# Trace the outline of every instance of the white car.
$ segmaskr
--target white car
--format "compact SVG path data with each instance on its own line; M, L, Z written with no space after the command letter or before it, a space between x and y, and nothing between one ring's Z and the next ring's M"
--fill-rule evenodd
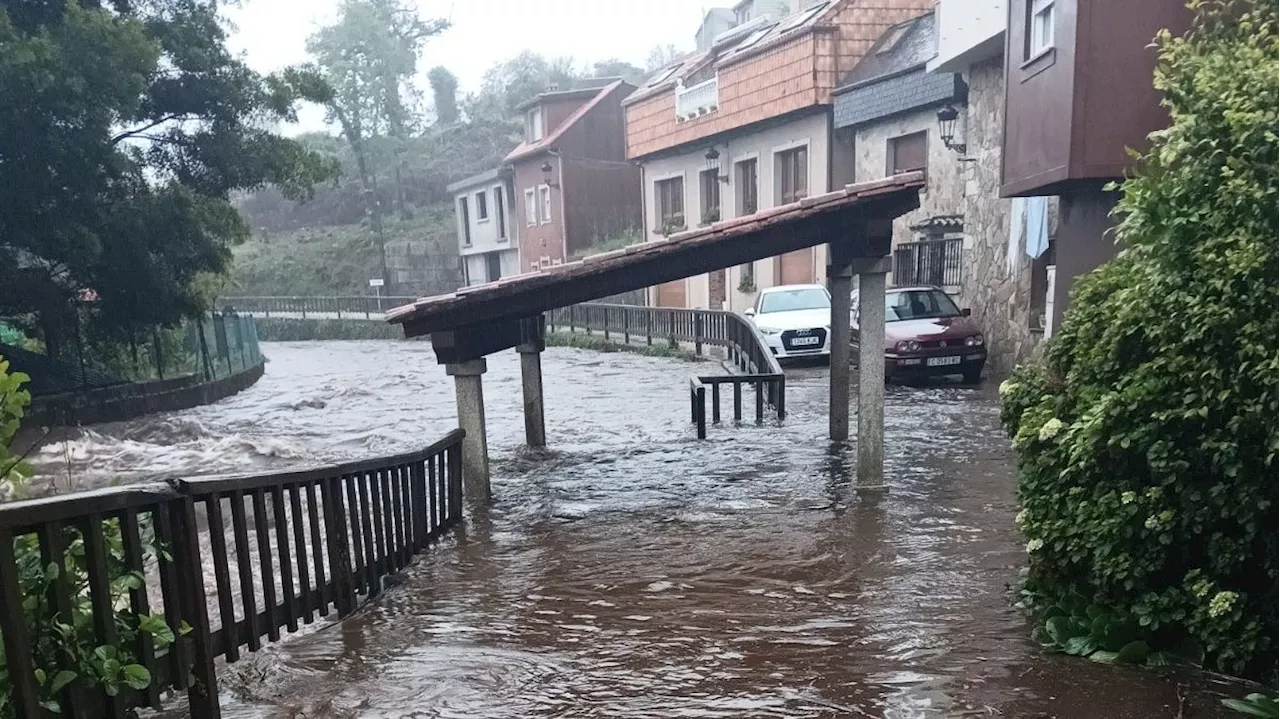
M783 359L830 355L830 334L831 298L827 289L820 284L805 285L786 285L767 288L760 291L754 306L743 313L754 321L776 358Z

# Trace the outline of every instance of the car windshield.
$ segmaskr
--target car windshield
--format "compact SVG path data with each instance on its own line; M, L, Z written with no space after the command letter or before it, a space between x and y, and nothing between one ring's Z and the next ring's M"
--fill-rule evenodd
M898 321L959 316L960 312L954 303L946 293L940 290L906 290L886 293L886 321Z
M813 287L814 288L801 288L773 291L762 295L759 312L761 314L816 309L828 309L830 305L830 299L825 289Z

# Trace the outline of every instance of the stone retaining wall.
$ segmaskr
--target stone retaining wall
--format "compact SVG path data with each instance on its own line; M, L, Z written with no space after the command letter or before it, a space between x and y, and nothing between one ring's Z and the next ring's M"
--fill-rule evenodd
M264 374L265 364L261 363L235 375L207 382L201 382L199 377L194 375L151 382L133 383L81 393L70 393L34 398L22 423L25 428L84 425L105 422L122 421L152 413L180 410L212 403L252 386Z

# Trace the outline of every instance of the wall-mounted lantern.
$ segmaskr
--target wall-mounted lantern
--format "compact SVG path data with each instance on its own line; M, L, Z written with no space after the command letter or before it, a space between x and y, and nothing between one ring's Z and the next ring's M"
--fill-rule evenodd
M559 187L558 183L554 182L552 176L553 166L548 162L544 162L540 167L543 177L543 181L547 186L555 188Z
M959 114L954 107L947 105L938 110L937 115L939 126L939 135L945 146L963 156L967 149L965 143L953 143L955 127Z
M720 174L720 154L712 145L704 156L707 170L715 173L716 178L721 182L728 183L730 179L729 175L725 174Z

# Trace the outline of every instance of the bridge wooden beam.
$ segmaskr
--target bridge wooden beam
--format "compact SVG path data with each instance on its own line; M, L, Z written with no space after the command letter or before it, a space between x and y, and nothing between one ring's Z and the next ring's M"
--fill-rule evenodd
M581 264L467 290L391 312L390 321L402 323L406 337L432 334L515 319L628 291L645 288L822 244L829 236L842 232L843 243L854 257L881 257L888 254L889 244L876 237L847 233L856 223L888 221L917 207L920 200L913 186L908 193L901 191L773 224L767 216L734 229L732 236L716 236L713 230L707 237L668 243L658 242L644 243L583 260Z

